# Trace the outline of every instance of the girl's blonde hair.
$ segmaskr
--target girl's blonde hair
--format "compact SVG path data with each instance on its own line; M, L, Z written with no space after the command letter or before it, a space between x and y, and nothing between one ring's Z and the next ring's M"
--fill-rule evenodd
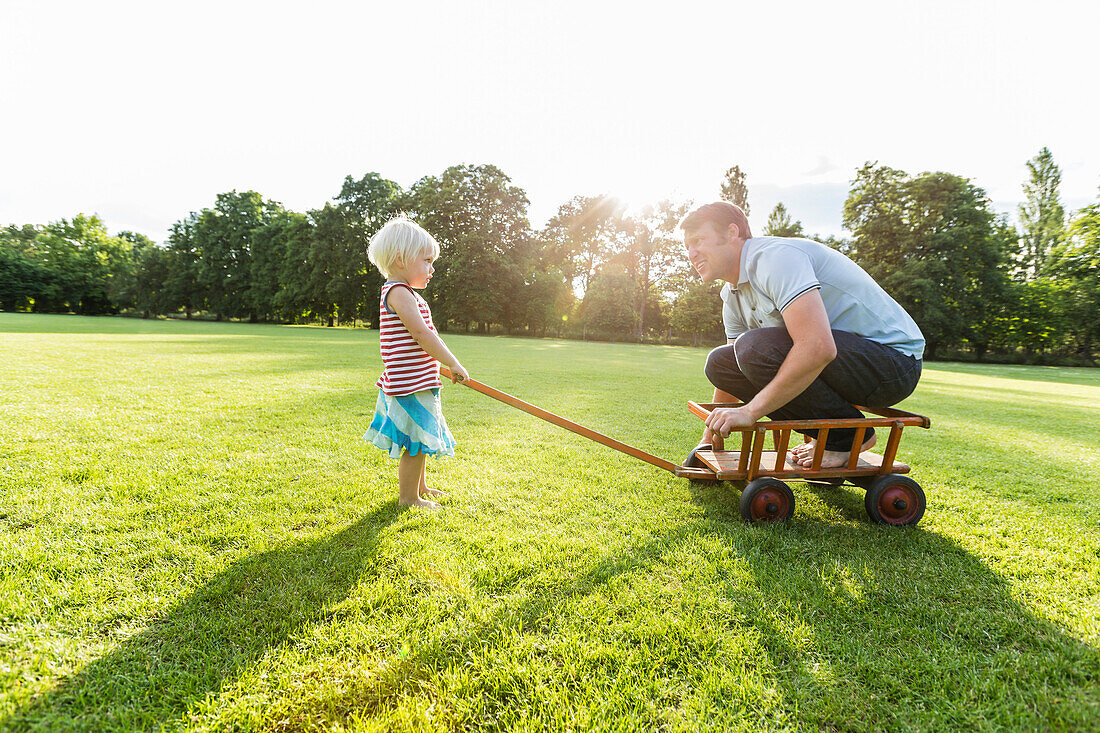
M386 278L390 277L395 265L399 267L421 255L429 254L434 258L438 257L440 249L438 243L431 234L403 214L391 218L371 239L368 248L368 258Z

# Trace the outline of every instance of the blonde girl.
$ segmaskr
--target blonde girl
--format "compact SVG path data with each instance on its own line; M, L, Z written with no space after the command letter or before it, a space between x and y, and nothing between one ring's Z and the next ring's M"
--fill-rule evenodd
M427 302L415 291L426 287L434 271L433 264L439 254L439 245L429 233L402 214L388 222L370 239L368 258L386 278L380 297L380 346L384 369L376 384L379 388L374 418L363 438L398 459L399 501L401 505L437 509L441 505L425 497L442 497L445 492L427 487L426 460L428 456L453 456L455 444L441 410L439 365L443 363L451 369L453 382L465 381L470 376L437 334Z

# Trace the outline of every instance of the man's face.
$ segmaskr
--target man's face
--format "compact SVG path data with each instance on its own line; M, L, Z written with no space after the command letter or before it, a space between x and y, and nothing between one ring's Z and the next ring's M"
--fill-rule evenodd
M703 281L710 282L719 279L730 280L735 278L738 264L736 260L737 248L733 246L732 230L724 233L717 230L712 223L704 223L700 227L684 231L684 241L689 260Z

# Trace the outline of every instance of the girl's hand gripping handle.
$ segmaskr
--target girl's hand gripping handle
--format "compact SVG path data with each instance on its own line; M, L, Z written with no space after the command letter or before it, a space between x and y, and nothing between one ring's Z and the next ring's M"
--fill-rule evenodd
M467 382L470 378L466 369L459 364L453 369L441 364L440 367L440 374L445 377L451 379L453 383Z

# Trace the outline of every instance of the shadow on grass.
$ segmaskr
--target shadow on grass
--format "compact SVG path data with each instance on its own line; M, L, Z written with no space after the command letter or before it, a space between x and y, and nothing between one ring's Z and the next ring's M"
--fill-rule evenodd
M643 729L684 726L701 721L669 722L679 703L653 699L649 688L632 686L632 675L667 682L662 690L693 689L707 680L696 706L706 711L706 724L717 729L778 718L795 721L799 726L850 730L995 728L1084 730L1095 724L1100 698L1100 652L1022 605L1002 578L952 540L930 532L817 521L803 517L783 526L747 526L739 519L734 489L703 485L690 487L702 515L610 552L570 580L521 593L530 576L523 573L492 589L497 609L475 622L425 637L405 656L379 667L377 675L319 689L323 697L293 700L278 710L279 719L307 730L393 713L428 688L442 692L440 676L490 652L516 662L470 680L460 693L471 717L459 722L469 727L506 728L528 716L551 722L561 710L541 708L537 690L549 681L530 677L529 668L569 669L552 682L579 689L578 706L598 704L601 726ZM235 563L160 620L0 724L15 730L153 729L178 723L190 707L221 689L267 653L325 619L324 610L345 597L374 567L385 529L401 511L390 501L347 529L317 541L264 553ZM673 609L668 626L638 629L638 636L604 638L600 627L586 629L595 641L591 657L559 659L553 640L573 633L586 608L613 607L617 618L644 617L629 588L656 589L676 605L665 586L670 574L700 583L678 565L682 557L712 551L717 545L730 550L707 585L709 598L737 610L680 628L684 606ZM713 656L715 634L751 640L749 654L773 695L762 696L749 684L724 676ZM837 492L837 505L847 517L861 512L857 492ZM550 665L526 665L518 653L548 656ZM524 636L538 638L538 644L514 646Z
M467 668L471 659L507 655L515 664L470 679L461 686L468 717L452 722L459 727L499 729L524 720L552 721L562 714L584 728L585 712L540 705L538 690L548 685L578 686L578 706L596 705L587 711L596 727L643 730L703 726L724 729L770 720L795 721L794 727L853 730L989 728L1079 730L1094 727L1100 702L1100 651L1017 602L1006 581L952 539L919 530L832 524L801 518L786 526L749 526L740 521L732 489L693 487L693 498L706 515L609 554L571 581L530 594L479 622L427 640L409 656L379 666L379 674L279 713L280 719L335 726L365 717L381 720L427 688L439 692L446 671ZM666 583L684 552L697 554L709 537L732 549L735 565L720 570L711 584L713 595L737 611L692 627L677 627L692 599L681 606L670 596L670 626L640 629L627 638L606 638L601 628L588 629L593 647L588 658L557 658L553 640L575 633L571 619L596 606L613 604L618 621L642 610L629 604L629 587ZM756 693L740 680L730 682L713 656L718 633L757 640L746 666L761 670L774 695ZM657 700L631 682L640 674L662 690L705 689L700 700ZM530 669L571 669L562 679L530 678ZM701 720L675 718L681 707L705 711ZM856 512L856 500L849 495L837 500L845 514ZM529 665L518 653L549 658ZM520 588L493 588L501 597ZM523 636L535 637L534 643L516 646Z
M325 609L345 598L365 574L371 573L383 530L402 512L395 500L387 502L350 527L323 539L251 556L230 566L144 631L122 642L113 651L89 664L0 723L0 728L15 730L153 730L177 721L191 707L236 678L243 669L324 616Z

